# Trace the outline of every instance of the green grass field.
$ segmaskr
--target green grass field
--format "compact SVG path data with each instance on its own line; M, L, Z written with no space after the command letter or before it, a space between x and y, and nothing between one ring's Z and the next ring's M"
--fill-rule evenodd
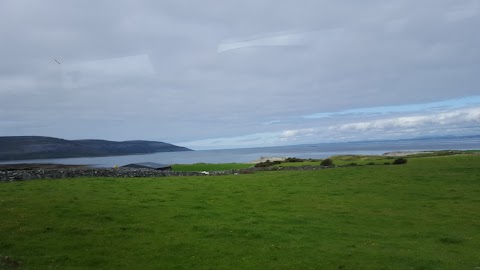
M405 165L347 167L314 171L292 171L258 172L254 174L221 176L120 179L100 178L25 181L0 184L0 269L291 269L477 269L480 265L480 155L454 155L456 156L413 158Z
M348 165L352 163L359 165L382 165L385 163L392 163L395 159L394 157L372 156L345 155L340 156L336 156L330 157L336 166L343 166ZM321 161L321 160L306 160L303 162L282 162L279 166L287 167L290 166L319 166Z

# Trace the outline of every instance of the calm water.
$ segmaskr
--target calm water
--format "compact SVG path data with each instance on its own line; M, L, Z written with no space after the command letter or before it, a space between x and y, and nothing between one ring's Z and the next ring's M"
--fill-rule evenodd
M123 166L130 163L145 162L155 162L165 164L187 164L203 162L212 163L249 162L264 156L298 157L299 158L323 158L334 155L343 154L367 154L380 155L386 152L397 151L415 151L438 150L454 149L459 150L480 149L480 136L475 137L448 139L431 139L394 141L372 142L336 143L278 147L221 150L214 150L160 153L137 155L85 158L75 158L47 159L1 162L0 163L50 163L73 164L85 164L100 167L111 167L115 165Z

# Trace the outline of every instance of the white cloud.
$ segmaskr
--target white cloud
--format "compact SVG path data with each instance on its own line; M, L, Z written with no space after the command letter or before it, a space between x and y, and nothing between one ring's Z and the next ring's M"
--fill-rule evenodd
M447 109L455 109L472 106L480 106L480 96L470 96L448 100L417 104L410 104L390 106L385 106L365 108L350 109L348 110L336 112L326 112L303 116L304 118L311 119L333 117L349 117L373 115L396 113L421 113L427 111L444 111Z
M337 126L333 126L328 129L333 130L338 130L348 132L360 131L364 132L391 131L393 130L402 132L402 129L407 128L414 128L418 129L424 127L441 129L446 125L457 125L479 123L480 121L480 107L473 108L469 108L445 112L435 114L411 116L404 117L390 118L370 121L366 122L352 123Z
M225 137L200 140L185 142L179 142L176 144L187 147L194 149L217 149L240 148L250 147L267 146L274 146L279 138L279 133L256 133L242 136L230 137Z
M331 124L328 126L285 130L277 132L263 133L259 133L237 137L221 138L189 142L183 142L178 144L197 149L216 149L238 147L252 147L310 143L315 143L349 141L355 141L379 139L413 138L428 134L439 135L470 135L480 132L480 107L474 107L459 109L437 113L427 112L420 115L396 117L388 115L381 119L343 124Z
M221 42L218 47L217 52L221 53L226 51L248 47L263 46L287 46L300 45L305 44L305 33L296 33L281 32L277 33L273 33L255 36L244 38L243 39L227 40Z
M305 128L307 129L288 130L281 132L280 139L282 141L294 141L298 139L300 137L312 136L314 134L315 130L312 128Z

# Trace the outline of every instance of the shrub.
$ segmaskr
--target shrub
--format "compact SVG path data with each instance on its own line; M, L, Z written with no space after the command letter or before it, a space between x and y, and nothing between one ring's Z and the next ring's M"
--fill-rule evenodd
M280 164L283 162L279 161L273 161L273 162L269 160L264 161L266 162L262 162L255 164L254 168L255 167L267 167Z
M329 167L330 166L334 166L333 161L331 159L327 158L327 159L322 160L320 164L321 166L325 166Z
M358 164L354 162L350 163L346 166L357 166Z
M365 165L375 165L375 163L374 162L370 162Z
M304 162L304 159L297 158L293 157L289 157L285 159L285 162Z
M385 162L382 164L387 165L391 165L391 163L389 162Z
M407 159L406 159L402 157L400 158L398 158L394 160L393 164L397 165L401 164L405 164L407 163Z

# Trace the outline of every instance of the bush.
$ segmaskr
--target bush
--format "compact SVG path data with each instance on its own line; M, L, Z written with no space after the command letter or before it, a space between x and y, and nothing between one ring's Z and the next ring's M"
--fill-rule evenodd
M327 158L327 159L322 160L320 164L322 166L328 166L326 167L334 166L333 161L331 159Z
M402 157L400 158L398 158L394 160L393 164L397 165L401 164L405 164L407 163L407 159L406 159Z
M358 164L354 162L350 163L346 166L358 166Z
M264 161L266 162L262 162L255 164L254 168L255 167L269 167L275 165L281 164L283 162L279 161L273 161L273 162L269 160Z
M375 163L374 162L370 162L365 165L375 165Z
M385 162L382 164L387 165L391 165L391 163L389 162Z
M297 158L293 157L289 157L285 159L285 162L304 162L304 159Z

